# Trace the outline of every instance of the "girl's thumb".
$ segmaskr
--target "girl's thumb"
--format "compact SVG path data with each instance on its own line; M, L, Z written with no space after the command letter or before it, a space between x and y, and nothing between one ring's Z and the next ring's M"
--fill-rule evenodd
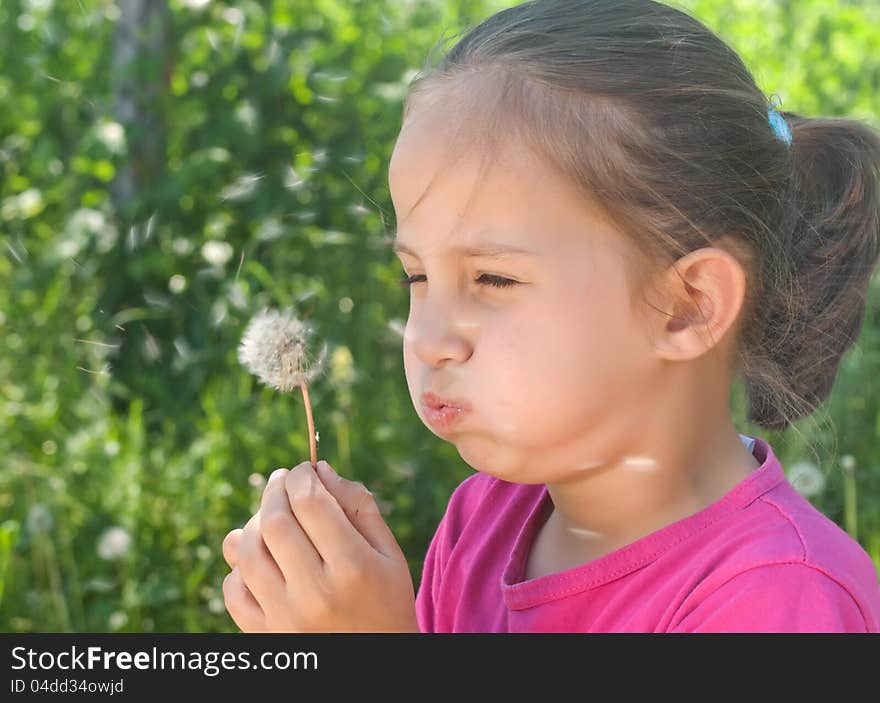
M326 461L320 460L317 465L319 478L343 510L350 521L373 548L386 556L390 557L399 551L399 546L393 534L381 514L373 495L363 483L350 481L339 476Z

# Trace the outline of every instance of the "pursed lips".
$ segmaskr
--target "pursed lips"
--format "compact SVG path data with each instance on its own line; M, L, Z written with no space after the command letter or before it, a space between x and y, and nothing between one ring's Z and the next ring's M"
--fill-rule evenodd
M452 407L464 411L471 408L464 400L444 398L431 392L426 392L422 394L421 400L424 406L434 409L439 409L443 407Z

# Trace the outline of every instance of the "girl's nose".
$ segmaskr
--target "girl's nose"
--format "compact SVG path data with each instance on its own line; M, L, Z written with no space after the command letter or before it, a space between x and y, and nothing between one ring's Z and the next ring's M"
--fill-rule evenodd
M456 311L452 306L424 305L420 311L408 321L405 338L411 344L413 352L426 365L437 366L449 359L461 363L467 360L471 354L473 333L477 326L476 322L467 318L460 309Z

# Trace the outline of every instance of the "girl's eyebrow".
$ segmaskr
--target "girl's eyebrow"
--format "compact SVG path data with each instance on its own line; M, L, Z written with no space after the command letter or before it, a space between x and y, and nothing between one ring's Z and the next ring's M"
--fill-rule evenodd
M517 247L506 243L490 242L485 242L478 245L472 246L465 246L451 247L448 251L451 253L456 253L464 257L499 258L508 255L520 254L523 255L535 255L535 252ZM396 253L402 252L407 253L418 258L416 252L395 237L392 242L392 250Z

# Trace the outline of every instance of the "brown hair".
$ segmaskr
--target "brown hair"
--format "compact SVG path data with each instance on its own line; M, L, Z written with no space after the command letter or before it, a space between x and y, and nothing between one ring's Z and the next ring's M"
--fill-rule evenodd
M487 142L497 134L520 138L583 190L644 255L633 261L634 281L648 281L659 266L706 245L724 247L739 259L747 275L747 295L736 326L735 369L742 373L748 395L748 420L766 428L782 429L816 409L828 396L843 354L856 341L864 319L866 290L880 254L880 133L858 120L826 117L810 118L780 110L794 137L789 147L768 124L768 100L736 52L702 23L680 10L651 0L534 0L500 11L468 30L432 69L432 54L409 88L403 119L423 100L441 99L454 104L460 128L482 126ZM458 90L465 82L476 90Z

